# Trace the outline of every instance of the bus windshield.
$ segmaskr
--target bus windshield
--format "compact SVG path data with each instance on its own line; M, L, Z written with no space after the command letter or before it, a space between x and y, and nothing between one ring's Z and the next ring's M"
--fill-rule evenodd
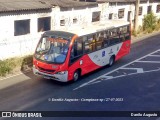
M69 40L65 39L66 38L51 36L53 37L49 37L43 36L45 37L42 37L36 49L35 56L38 59L42 61L48 62L51 63L63 63L65 60L68 52L69 44Z

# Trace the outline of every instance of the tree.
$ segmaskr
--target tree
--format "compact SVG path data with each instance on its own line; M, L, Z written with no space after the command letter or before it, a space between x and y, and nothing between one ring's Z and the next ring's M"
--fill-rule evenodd
M140 0L136 0L135 7L135 11L136 9L135 14L135 32L137 32L138 28L138 18L139 10L139 6Z

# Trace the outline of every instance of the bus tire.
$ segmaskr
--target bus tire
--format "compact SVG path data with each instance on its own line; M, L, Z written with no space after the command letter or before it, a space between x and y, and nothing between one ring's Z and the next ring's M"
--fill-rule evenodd
M112 55L109 60L109 62L108 66L110 67L114 64L115 60L115 56Z
M80 70L76 70L74 73L73 78L74 81L77 81L80 77Z

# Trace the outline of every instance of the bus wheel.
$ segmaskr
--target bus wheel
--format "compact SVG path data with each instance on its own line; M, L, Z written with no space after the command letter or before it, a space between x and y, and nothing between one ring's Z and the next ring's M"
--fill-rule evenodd
M80 77L80 72L81 71L77 70L74 72L73 79L75 81L77 81Z
M115 57L113 56L111 56L109 62L109 64L107 65L112 66L113 65L115 61Z

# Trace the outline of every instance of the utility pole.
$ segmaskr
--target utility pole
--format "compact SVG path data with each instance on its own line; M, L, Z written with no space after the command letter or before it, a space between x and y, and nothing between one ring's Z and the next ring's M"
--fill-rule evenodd
M135 24L134 26L135 28L136 33L138 29L138 22L139 10L139 6L140 0L136 0L135 7L135 11L136 9L135 14Z

